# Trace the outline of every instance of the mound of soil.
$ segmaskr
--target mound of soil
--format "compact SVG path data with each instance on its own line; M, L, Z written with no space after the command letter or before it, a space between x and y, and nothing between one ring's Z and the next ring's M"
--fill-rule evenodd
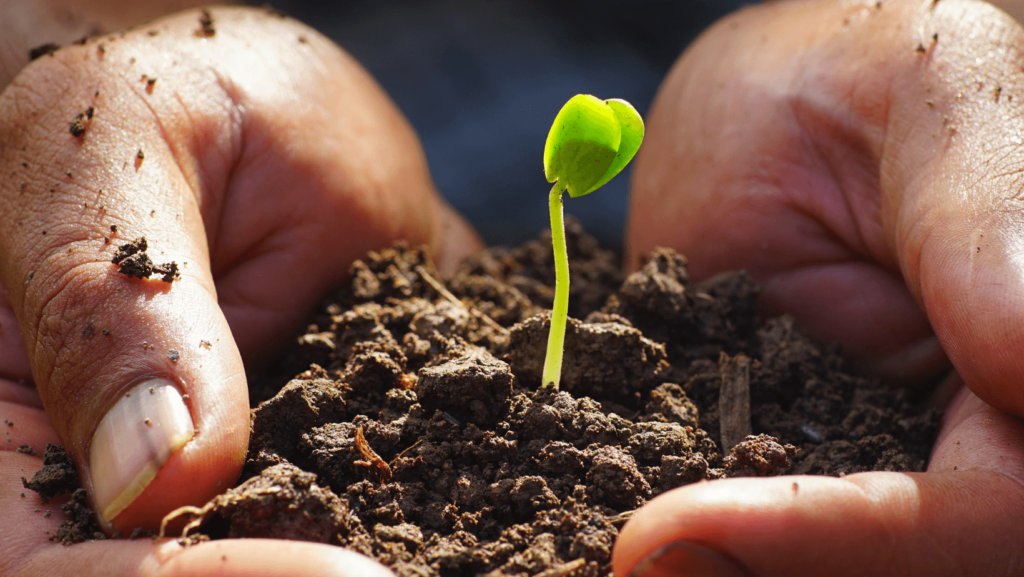
M297 376L282 388L264 380L261 401L253 411L251 448L241 484L206 508L204 529L209 536L294 538L338 544L373 557L402 575L533 575L552 569L582 575L607 575L617 532L633 511L658 494L684 484L727 477L793 473L837 475L869 470L922 471L937 429L938 413L911 403L907 392L845 373L837 351L816 346L786 317L763 320L754 315L757 286L743 273L729 273L700 284L689 283L685 258L670 250L657 250L642 269L623 280L616 257L571 222L568 229L572 290L561 391L539 389L555 277L548 235L514 249L492 248L468 262L442 287L422 251L397 247L376 252L354 265L351 284L327 302L277 373ZM749 402L744 432L723 451L721 436L745 425L719 412L724 389L738 381Z
M728 273L696 285L688 280L685 257L665 248L654 252L641 270L623 279L616 258L570 221L567 230L572 285L561 391L539 388L555 277L549 235L514 249L493 248L464 263L456 275L442 284L422 250L398 246L372 253L353 265L350 283L323 303L308 329L274 367L250 378L254 407L248 459L238 486L207 504L190 527L203 538L262 537L306 540L345 546L379 560L401 576L452 575L609 575L612 546L623 523L652 497L685 484L728 477L924 470L940 414L912 401L909 392L846 373L836 350L811 343L787 316L762 320L755 315L756 285L743 273Z

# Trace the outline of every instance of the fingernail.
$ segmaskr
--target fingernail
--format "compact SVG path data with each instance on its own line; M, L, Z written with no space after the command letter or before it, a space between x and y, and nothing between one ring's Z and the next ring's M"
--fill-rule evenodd
M104 520L110 522L139 496L156 476L159 469L173 453L186 444L194 435L193 420L177 388L167 379L153 379L143 382L124 394L103 418L94 434L90 449L90 463L95 503Z
M736 561L711 549L686 541L680 541L662 547L641 561L630 573L630 577L752 577L751 573L744 568Z

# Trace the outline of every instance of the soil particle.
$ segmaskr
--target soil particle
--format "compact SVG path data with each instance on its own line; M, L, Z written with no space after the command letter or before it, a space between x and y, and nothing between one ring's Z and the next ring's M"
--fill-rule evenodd
M70 518L63 520L56 533L50 536L50 541L59 542L64 545L70 545L91 540L101 540L107 538L98 525L92 510L87 501L85 488L78 488L73 492L69 501L61 506L62 511Z
M673 488L710 478L709 473L709 463L702 453L695 453L688 456L664 455L660 463L660 487L663 492Z
M601 311L627 318L646 338L665 345L669 362L677 367L684 367L698 359L710 359L717 362L722 351L732 355L742 353L752 356L756 352L750 346L750 340L759 325L755 310L759 289L744 272L723 273L694 286L689 281L685 257L669 249L654 249L644 266L624 281L619 291L608 299Z
M613 507L628 510L642 506L651 494L650 486L637 467L633 457L615 446L602 446L586 452L591 464L586 475L587 494L590 498L600 503L606 503Z
M512 375L507 364L494 358L486 350L475 348L464 355L437 366L423 368L418 372L417 399L428 413L437 410L445 411L460 421L473 423L481 426L492 425L506 413L512 391Z
M30 481L22 478L23 487L38 492L43 503L47 503L52 497L68 492L73 492L81 486L77 470L68 452L62 447L58 445L47 444L44 452L43 463L43 468L36 472Z
M147 254L148 244L145 237L141 237L119 247L111 262L118 266L118 272L131 278L148 279L151 275L158 274L163 282L170 283L180 279L177 262L164 263L156 266ZM116 227L111 225L111 231L116 233Z
M94 114L94 107L90 106L83 112L76 115L76 116L70 124L69 130L72 135L77 138L80 138L84 136L90 124Z
M682 387L674 383L663 383L652 390L648 401L640 420L681 424L685 427L698 428L700 424L698 409L688 397Z
M346 502L329 489L316 484L317 476L285 462L266 469L259 474L210 502L208 514L214 517L212 524L220 527L227 538L261 537L309 541L323 543L344 543L355 534L366 533L359 520L349 512Z
M200 16L199 20L200 28L195 31L194 35L198 37L215 37L216 31L211 13L205 8L200 11Z
M263 403L253 411L249 457L243 477L248 477L271 465L285 461L302 463L297 446L304 433L324 425L343 421L347 415L345 409L346 401L343 395L343 389L320 368L316 367L287 385L273 398Z
M769 435L762 434L757 436L752 435L733 447L730 453L723 461L726 477L752 477L775 476L780 474L790 466L790 458L797 454L798 449L792 445L782 445Z
M36 455L35 450L30 446L26 444L22 444L17 448L17 452L30 455L32 456Z
M29 54L29 60L32 61L43 56L51 55L61 48L58 44L52 43L47 43L30 49Z

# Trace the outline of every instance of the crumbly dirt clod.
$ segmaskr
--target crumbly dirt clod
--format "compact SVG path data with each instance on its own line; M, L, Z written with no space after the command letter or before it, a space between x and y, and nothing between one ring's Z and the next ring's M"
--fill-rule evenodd
M268 468L223 495L216 497L208 507L214 523L224 524L228 538L262 537L309 541L323 543L335 543L346 540L355 532L363 532L359 521L347 510L347 504L329 489L321 487L316 483L316 475L302 470L288 463L282 463Z
M444 411L458 420L483 426L492 425L507 413L509 398L512 392L512 374L507 363L497 360L484 349L476 349L440 365L422 368L417 374L416 398L427 412Z
M80 480L77 471L69 453L62 447L58 445L47 444L44 452L43 463L43 468L36 472L30 481L22 478L23 486L38 493L43 503L47 503L52 498L65 492L71 493L80 487Z
M200 26L194 33L195 36L200 37L213 37L216 33L212 16L208 9L203 8L200 12L199 24Z
M515 249L491 249L466 262L443 286L423 250L399 245L370 253L352 266L350 282L322 304L305 331L273 366L249 377L253 407L250 448L239 486L209 503L196 521L201 538L273 537L339 544L378 560L403 577L442 575L610 575L611 550L624 520L658 494L689 483L723 478L801 473L836 475L871 470L922 471L937 429L938 413L915 404L909 393L846 373L837 351L811 343L787 316L764 320L754 315L757 288L744 273L729 273L698 284L689 281L684 256L659 248L639 271L623 279L615 258L570 222L567 233L573 284L561 391L539 388L554 275L548 236ZM723 452L719 408L723 380L736 358L742 358L751 434Z
M762 434L749 436L732 448L730 453L723 461L723 467L727 475L733 477L754 477L775 476L780 474L790 466L790 458L795 457L798 451L793 445L787 444L783 445L769 435Z
M118 272L132 278L147 279L153 275L160 275L160 280L167 283L180 279L178 266L176 262L165 263L158 265L154 264L147 253L148 245L146 237L141 237L119 247L111 261L114 265L118 265ZM116 233L116 227L112 226L111 231Z
M29 52L29 60L32 61L43 56L51 55L61 48L59 45L54 43L48 43L31 48Z
M104 534L96 521L95 516L87 501L86 489L78 488L73 492L69 501L60 507L68 518L62 522L55 534L51 535L50 541L56 541L66 546L91 540L99 540L106 539L106 535Z

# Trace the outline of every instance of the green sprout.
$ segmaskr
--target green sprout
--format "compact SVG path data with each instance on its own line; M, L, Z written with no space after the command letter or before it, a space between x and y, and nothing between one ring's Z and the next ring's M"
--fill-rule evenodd
M556 117L547 138L544 155L544 165L547 181L554 183L549 199L552 238L556 275L555 295L542 380L542 387L559 388L569 297L569 270L563 220L562 193L566 191L574 198L588 194L601 187L622 170L639 149L644 133L644 125L640 116L628 102L620 99L601 100L591 95L576 95L565 104Z

